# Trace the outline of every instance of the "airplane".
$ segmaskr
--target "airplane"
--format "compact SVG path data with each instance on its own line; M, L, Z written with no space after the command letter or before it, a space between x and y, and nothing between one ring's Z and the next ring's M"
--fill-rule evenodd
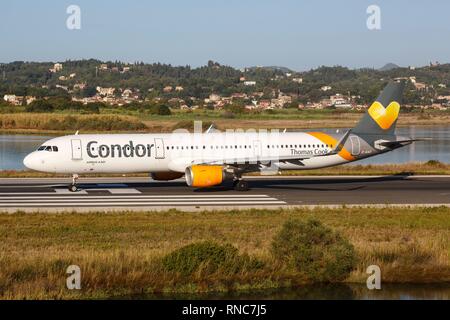
M179 179L184 176L188 186L199 188L216 186L228 181L233 181L233 188L238 191L245 191L249 189L248 182L241 177L246 173L268 170L295 170L314 169L335 166L356 161L388 152L420 140L395 135L395 129L400 109L401 98L405 85L405 81L390 81L354 128L342 133L331 134L320 132L238 131L228 132L179 132L155 134L78 134L54 138L45 142L35 151L25 157L23 163L28 168L37 171L72 175L72 183L68 186L69 190L75 192L79 190L77 180L80 174L105 173L115 174L140 173L149 173L154 180L165 181Z

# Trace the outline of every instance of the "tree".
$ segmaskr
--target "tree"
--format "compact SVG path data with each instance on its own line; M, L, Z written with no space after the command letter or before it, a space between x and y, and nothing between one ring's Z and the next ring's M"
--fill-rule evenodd
M54 109L53 105L49 102L45 100L35 100L27 106L26 107L26 111L29 112L34 112L41 113L48 112L52 112L55 110Z
M85 97L91 97L95 96L97 92L95 87L91 86L87 86L83 89L82 94L82 96Z

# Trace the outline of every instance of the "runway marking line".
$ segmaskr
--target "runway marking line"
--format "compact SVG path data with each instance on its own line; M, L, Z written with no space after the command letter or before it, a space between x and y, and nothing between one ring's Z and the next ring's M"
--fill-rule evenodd
M152 206L161 205L192 205L196 206L207 205L233 205L231 204L241 205L274 204L285 205L286 203L285 201L241 201L233 203L226 201L202 202L198 203L192 202L130 202L97 202L61 203L19 203L21 204L4 203L0 204L0 207L18 207L16 208L25 207L46 207L50 206L54 207L63 206L67 207L74 206L90 206L94 207L111 206L131 206L154 205Z

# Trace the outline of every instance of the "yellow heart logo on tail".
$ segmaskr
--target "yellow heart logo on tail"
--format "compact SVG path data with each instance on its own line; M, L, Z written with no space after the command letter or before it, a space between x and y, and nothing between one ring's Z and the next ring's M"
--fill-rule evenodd
M385 130L389 129L396 120L398 116L400 109L400 104L394 101L390 103L386 109L379 101L375 101L368 110L369 114L372 118L381 128Z

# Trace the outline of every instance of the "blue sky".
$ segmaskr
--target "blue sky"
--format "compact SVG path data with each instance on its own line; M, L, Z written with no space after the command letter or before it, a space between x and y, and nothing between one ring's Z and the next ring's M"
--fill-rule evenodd
M312 0L308 1L294 0L168 0L161 1L125 0L38 0L2 0L0 14L0 62L8 62L16 60L35 61L63 61L67 59L94 58L109 60L156 62L196 66L204 65L210 59L236 67L259 65L274 65L285 66L298 70L306 70L322 65L341 65L353 68L364 67L380 67L387 62L393 62L403 66L421 66L433 61L450 62L450 0L421 1L415 0L346 0L338 1ZM66 9L71 3L81 7L81 30L67 30L66 25ZM371 31L366 28L367 15L366 10L371 3L381 7L381 30Z

